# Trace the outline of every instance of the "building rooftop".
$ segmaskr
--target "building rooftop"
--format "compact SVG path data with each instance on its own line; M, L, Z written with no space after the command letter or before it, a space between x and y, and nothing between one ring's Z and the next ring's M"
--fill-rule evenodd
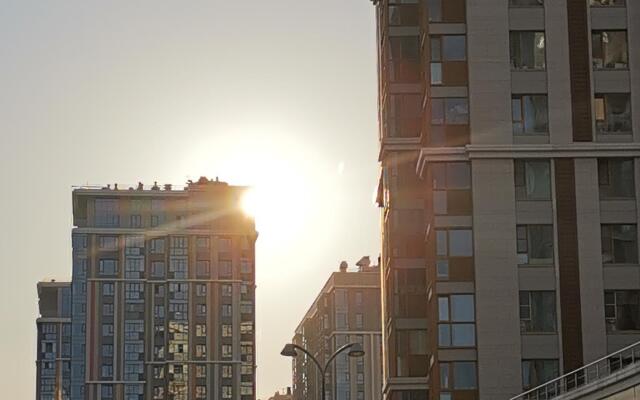
M184 185L177 185L169 183L159 183L155 181L151 184L146 184L140 181L136 184L122 183L104 184L106 185L94 184L79 185L71 187L75 193L88 193L92 194L101 193L106 193L110 195L127 193L136 194L140 193L149 194L176 194L185 193L189 191L198 191L221 187L246 188L243 186L233 186L224 181L220 181L218 177L212 179L202 176L197 181L189 180Z

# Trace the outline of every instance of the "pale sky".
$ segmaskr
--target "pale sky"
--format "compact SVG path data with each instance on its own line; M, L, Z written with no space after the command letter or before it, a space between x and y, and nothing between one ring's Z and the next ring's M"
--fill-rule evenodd
M71 279L71 186L88 183L182 183L205 174L235 184L256 184L264 205L258 212L257 277L257 331L258 397L265 398L291 383L291 363L278 354L328 277L343 258L352 265L364 254L376 259L379 252L379 212L372 202L377 180L376 54L374 8L369 0L86 1L0 0L0 222L0 266L5 274L0 282L0 355L0 383L3 398L25 399L34 398L37 306L36 281L43 279Z

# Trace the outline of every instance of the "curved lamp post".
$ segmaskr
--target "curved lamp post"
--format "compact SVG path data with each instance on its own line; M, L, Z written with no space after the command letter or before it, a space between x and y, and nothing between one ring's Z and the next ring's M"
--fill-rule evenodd
M323 367L316 358L305 349L298 345L289 343L285 345L281 353L281 355L289 357L295 357L298 355L297 350L299 350L307 355L315 364L322 376L321 385L321 396L322 400L325 400L325 381L326 373L331 362L341 353L348 350L348 357L363 357L365 353L360 343L349 343L342 346L335 351L328 359Z

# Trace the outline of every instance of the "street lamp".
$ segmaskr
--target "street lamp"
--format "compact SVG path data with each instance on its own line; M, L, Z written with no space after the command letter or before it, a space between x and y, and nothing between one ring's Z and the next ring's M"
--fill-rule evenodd
M318 360L310 353L305 349L295 344L290 343L285 345L281 353L281 355L289 357L295 357L298 355L297 350L299 350L306 354L314 363L320 372L322 377L321 386L322 393L321 396L322 400L325 400L325 381L326 373L331 362L341 353L348 350L348 357L363 357L365 353L360 343L349 343L342 346L335 351L328 359L323 367Z

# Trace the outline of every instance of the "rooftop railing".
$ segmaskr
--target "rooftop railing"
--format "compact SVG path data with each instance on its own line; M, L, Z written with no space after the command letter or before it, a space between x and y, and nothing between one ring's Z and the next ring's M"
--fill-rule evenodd
M640 362L640 341L597 360L580 368L525 392L511 399L512 400L545 400L554 399L582 388L590 384L631 367Z

